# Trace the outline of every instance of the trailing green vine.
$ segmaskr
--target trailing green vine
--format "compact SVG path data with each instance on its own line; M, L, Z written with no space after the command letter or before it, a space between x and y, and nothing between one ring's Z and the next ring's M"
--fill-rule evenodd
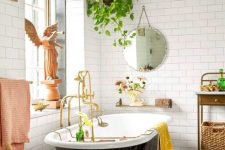
M94 21L94 30L100 34L104 34L110 37L112 32L117 33L119 33L120 37L118 39L114 40L113 45L115 46L119 45L120 46L126 47L130 45L132 43L131 42L130 38L134 38L136 34L129 35L129 31L126 29L124 29L124 24L123 20L125 17L129 17L131 21L132 20L134 19L133 6L132 0L87 0L88 7L87 12L87 13L90 18L91 16ZM111 30L110 26L112 25L114 26Z

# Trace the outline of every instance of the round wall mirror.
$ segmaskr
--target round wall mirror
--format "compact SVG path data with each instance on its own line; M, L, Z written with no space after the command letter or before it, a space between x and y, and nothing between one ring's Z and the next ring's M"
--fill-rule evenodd
M136 34L136 36L135 37L131 39L132 43L130 46L125 48L124 51L124 56L128 64L137 71L146 72L150 71L156 68L162 63L165 58L167 51L167 45L166 40L163 34L158 30L154 28L150 27L142 27L144 28L139 28L134 30L129 34L132 35Z

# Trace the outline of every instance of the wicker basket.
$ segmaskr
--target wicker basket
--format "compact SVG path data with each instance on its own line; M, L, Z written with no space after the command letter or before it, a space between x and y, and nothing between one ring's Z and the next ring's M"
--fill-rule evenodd
M201 146L202 150L225 150L225 122L203 122L202 126L201 127Z

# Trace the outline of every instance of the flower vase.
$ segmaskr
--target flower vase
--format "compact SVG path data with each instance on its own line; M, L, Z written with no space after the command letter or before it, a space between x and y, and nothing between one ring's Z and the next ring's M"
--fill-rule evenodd
M133 106L143 106L144 104L144 99L143 101L140 97L141 91L137 90L130 90L129 92L128 90L128 95L130 100L130 104L128 105Z
M77 133L76 131L76 141L79 142L83 142L84 140L84 132L81 126L78 131Z

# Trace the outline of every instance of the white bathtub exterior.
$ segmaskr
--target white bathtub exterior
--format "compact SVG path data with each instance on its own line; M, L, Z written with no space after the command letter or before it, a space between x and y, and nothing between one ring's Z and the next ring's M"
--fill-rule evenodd
M114 114L102 116L101 117L103 121L108 123L109 125L108 126L103 128L98 126L96 120L94 124L94 129L95 137L133 137L123 141L109 142L96 142L92 143L80 142L68 142L68 140L72 139L70 134L68 130L66 129L57 130L57 133L54 132L49 133L45 138L45 143L49 144L56 147L75 149L98 149L117 148L128 147L141 144L146 142L153 138L157 132L153 132L149 135L142 135L147 131L145 130L153 129L154 125L155 125L160 122L168 122L170 119L170 117L165 115L161 115L149 113L128 113L124 114ZM67 127L67 128L71 130L73 135L75 136L76 131L78 128L78 124ZM60 133L62 140L60 140L59 134L56 134ZM89 133L91 133L88 127Z

